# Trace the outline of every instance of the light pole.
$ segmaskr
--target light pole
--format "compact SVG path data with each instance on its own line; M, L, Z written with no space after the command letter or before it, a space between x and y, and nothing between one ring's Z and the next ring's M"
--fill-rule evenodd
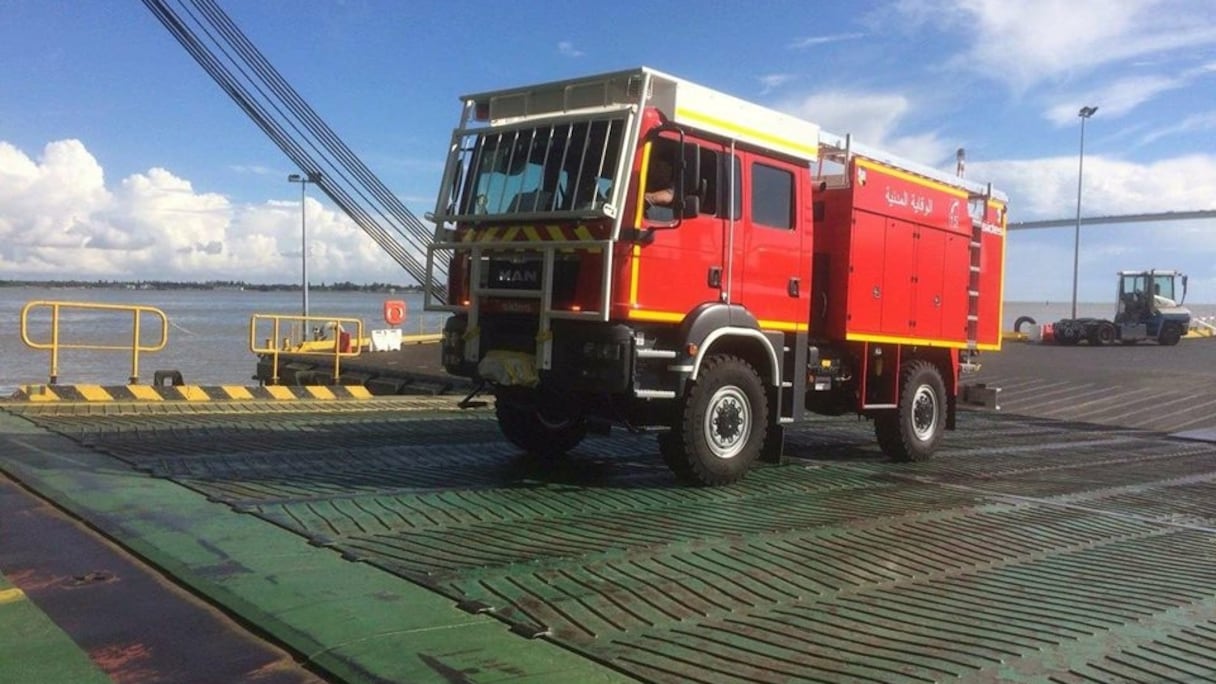
M302 270L302 311L305 318L309 317L309 285L307 261L308 251L308 243L306 223L305 193L306 185L310 183L318 183L321 178L321 172L311 172L305 175L290 174L287 181L300 184L301 192L301 220L302 254L301 260ZM307 331L308 325L304 320L304 330Z
M1071 319L1077 319L1077 298L1079 263L1079 242L1081 219L1082 186L1084 151L1084 141L1085 121L1098 111L1098 106L1085 106L1079 109L1078 115L1081 121L1077 200L1076 221L1074 233L1074 262L1071 307Z

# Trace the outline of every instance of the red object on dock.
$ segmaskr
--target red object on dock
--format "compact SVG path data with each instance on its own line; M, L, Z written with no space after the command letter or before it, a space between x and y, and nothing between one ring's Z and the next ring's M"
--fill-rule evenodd
M386 300L384 303L384 318L387 324L394 327L397 327L403 324L406 318L407 309L405 300Z

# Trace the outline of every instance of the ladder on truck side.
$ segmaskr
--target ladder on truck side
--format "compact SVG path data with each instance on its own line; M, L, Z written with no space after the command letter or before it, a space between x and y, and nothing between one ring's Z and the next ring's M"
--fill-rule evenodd
M978 352L979 320L983 249L983 240L984 232L993 228L987 221L987 211L993 195L990 183L983 193L969 192L969 209L973 202L981 202L978 211L969 211L972 227L970 247L970 269L968 289L967 339L967 348L968 356Z

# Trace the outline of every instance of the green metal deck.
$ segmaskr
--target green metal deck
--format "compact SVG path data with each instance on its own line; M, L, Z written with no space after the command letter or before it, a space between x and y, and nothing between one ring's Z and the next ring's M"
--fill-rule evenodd
M42 453L0 458L0 468L86 515L100 486L97 469L163 486L184 486L213 504L207 520L183 511L161 511L183 534L207 545L231 536L233 527L286 530L281 553L317 552L329 558L313 579L322 586L365 581L430 598L382 604L381 638L400 619L399 637L364 663L358 649L332 651L325 638L347 645L352 635L298 636L327 616L325 606L259 607L257 596L213 587L243 573L239 561L192 571L170 544L145 536L134 546L162 567L182 568L186 583L255 623L299 654L339 653L343 663L316 662L338 678L412 681L569 681L626 676L648 681L1146 681L1216 680L1216 445L1146 432L994 414L966 413L937 460L894 465L879 455L868 423L827 418L800 425L787 435L788 465L758 468L738 487L703 489L678 485L662 464L652 436L593 437L557 467L530 462L500 438L490 411L457 411L452 398L393 397L361 401L2 405L4 410L89 448L92 461L55 462ZM480 655L414 665L440 645L411 630L425 611L438 622L472 620L479 626L459 643ZM156 514L129 501L114 505L111 534L123 542L122 510ZM359 610L336 594L325 604L341 617ZM46 473L50 466L86 472Z

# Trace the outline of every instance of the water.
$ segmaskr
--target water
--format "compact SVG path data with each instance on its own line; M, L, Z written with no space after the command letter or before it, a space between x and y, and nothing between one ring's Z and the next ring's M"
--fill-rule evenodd
M180 370L186 383L199 385L250 384L257 360L250 350L250 319L253 314L299 315L302 306L300 292L262 292L232 289L184 290L65 289L32 287L0 289L0 398L10 395L19 385L47 383L50 375L50 352L29 349L20 338L20 311L27 302L38 300L152 306L164 311L169 322L166 348L160 352L139 354L139 382L150 385L155 370ZM387 299L406 300L408 316L402 328L406 334L439 332L448 314L422 311L422 294L396 294L314 291L310 292L310 315L362 319L367 336L372 329L388 327L383 318L383 302ZM59 352L59 383L125 385L131 372L131 352L68 350ZM128 313L103 311L65 311L61 312L60 343L95 343L130 346L134 318ZM37 342L49 342L49 308L32 309L29 319L30 337ZM146 314L141 320L141 341L149 347L160 341L160 321ZM259 336L264 339L269 331L269 323L259 325Z
M203 385L250 384L257 360L249 350L250 318L254 313L296 315L302 309L299 292L265 292L230 290L179 290L59 289L32 287L28 288L0 288L0 398L11 394L19 385L47 383L50 373L50 352L30 350L20 340L20 311L28 301L47 300L153 306L165 311L170 324L167 345L164 351L140 355L140 381L150 384L154 370L171 369L180 371L187 383ZM390 295L352 292L310 292L310 311L313 315L362 319L366 331L387 327L382 318L385 299L405 299L409 314L403 329L406 334L440 331L447 314L423 312L421 294ZM59 381L64 384L93 383L107 385L125 384L131 371L131 353L63 350L59 360ZM113 312L65 312L61 324L61 342L99 341L106 344L130 345L132 316ZM1051 322L1070 315L1070 302L1007 302L1004 308L1004 329L1010 330L1018 316L1030 315L1039 323ZM36 341L49 341L49 310L43 309L32 314L30 336ZM1080 303L1077 315L1109 318L1114 316L1114 303ZM142 321L144 345L159 342L159 322L147 316ZM1196 316L1216 316L1216 305L1187 305Z

